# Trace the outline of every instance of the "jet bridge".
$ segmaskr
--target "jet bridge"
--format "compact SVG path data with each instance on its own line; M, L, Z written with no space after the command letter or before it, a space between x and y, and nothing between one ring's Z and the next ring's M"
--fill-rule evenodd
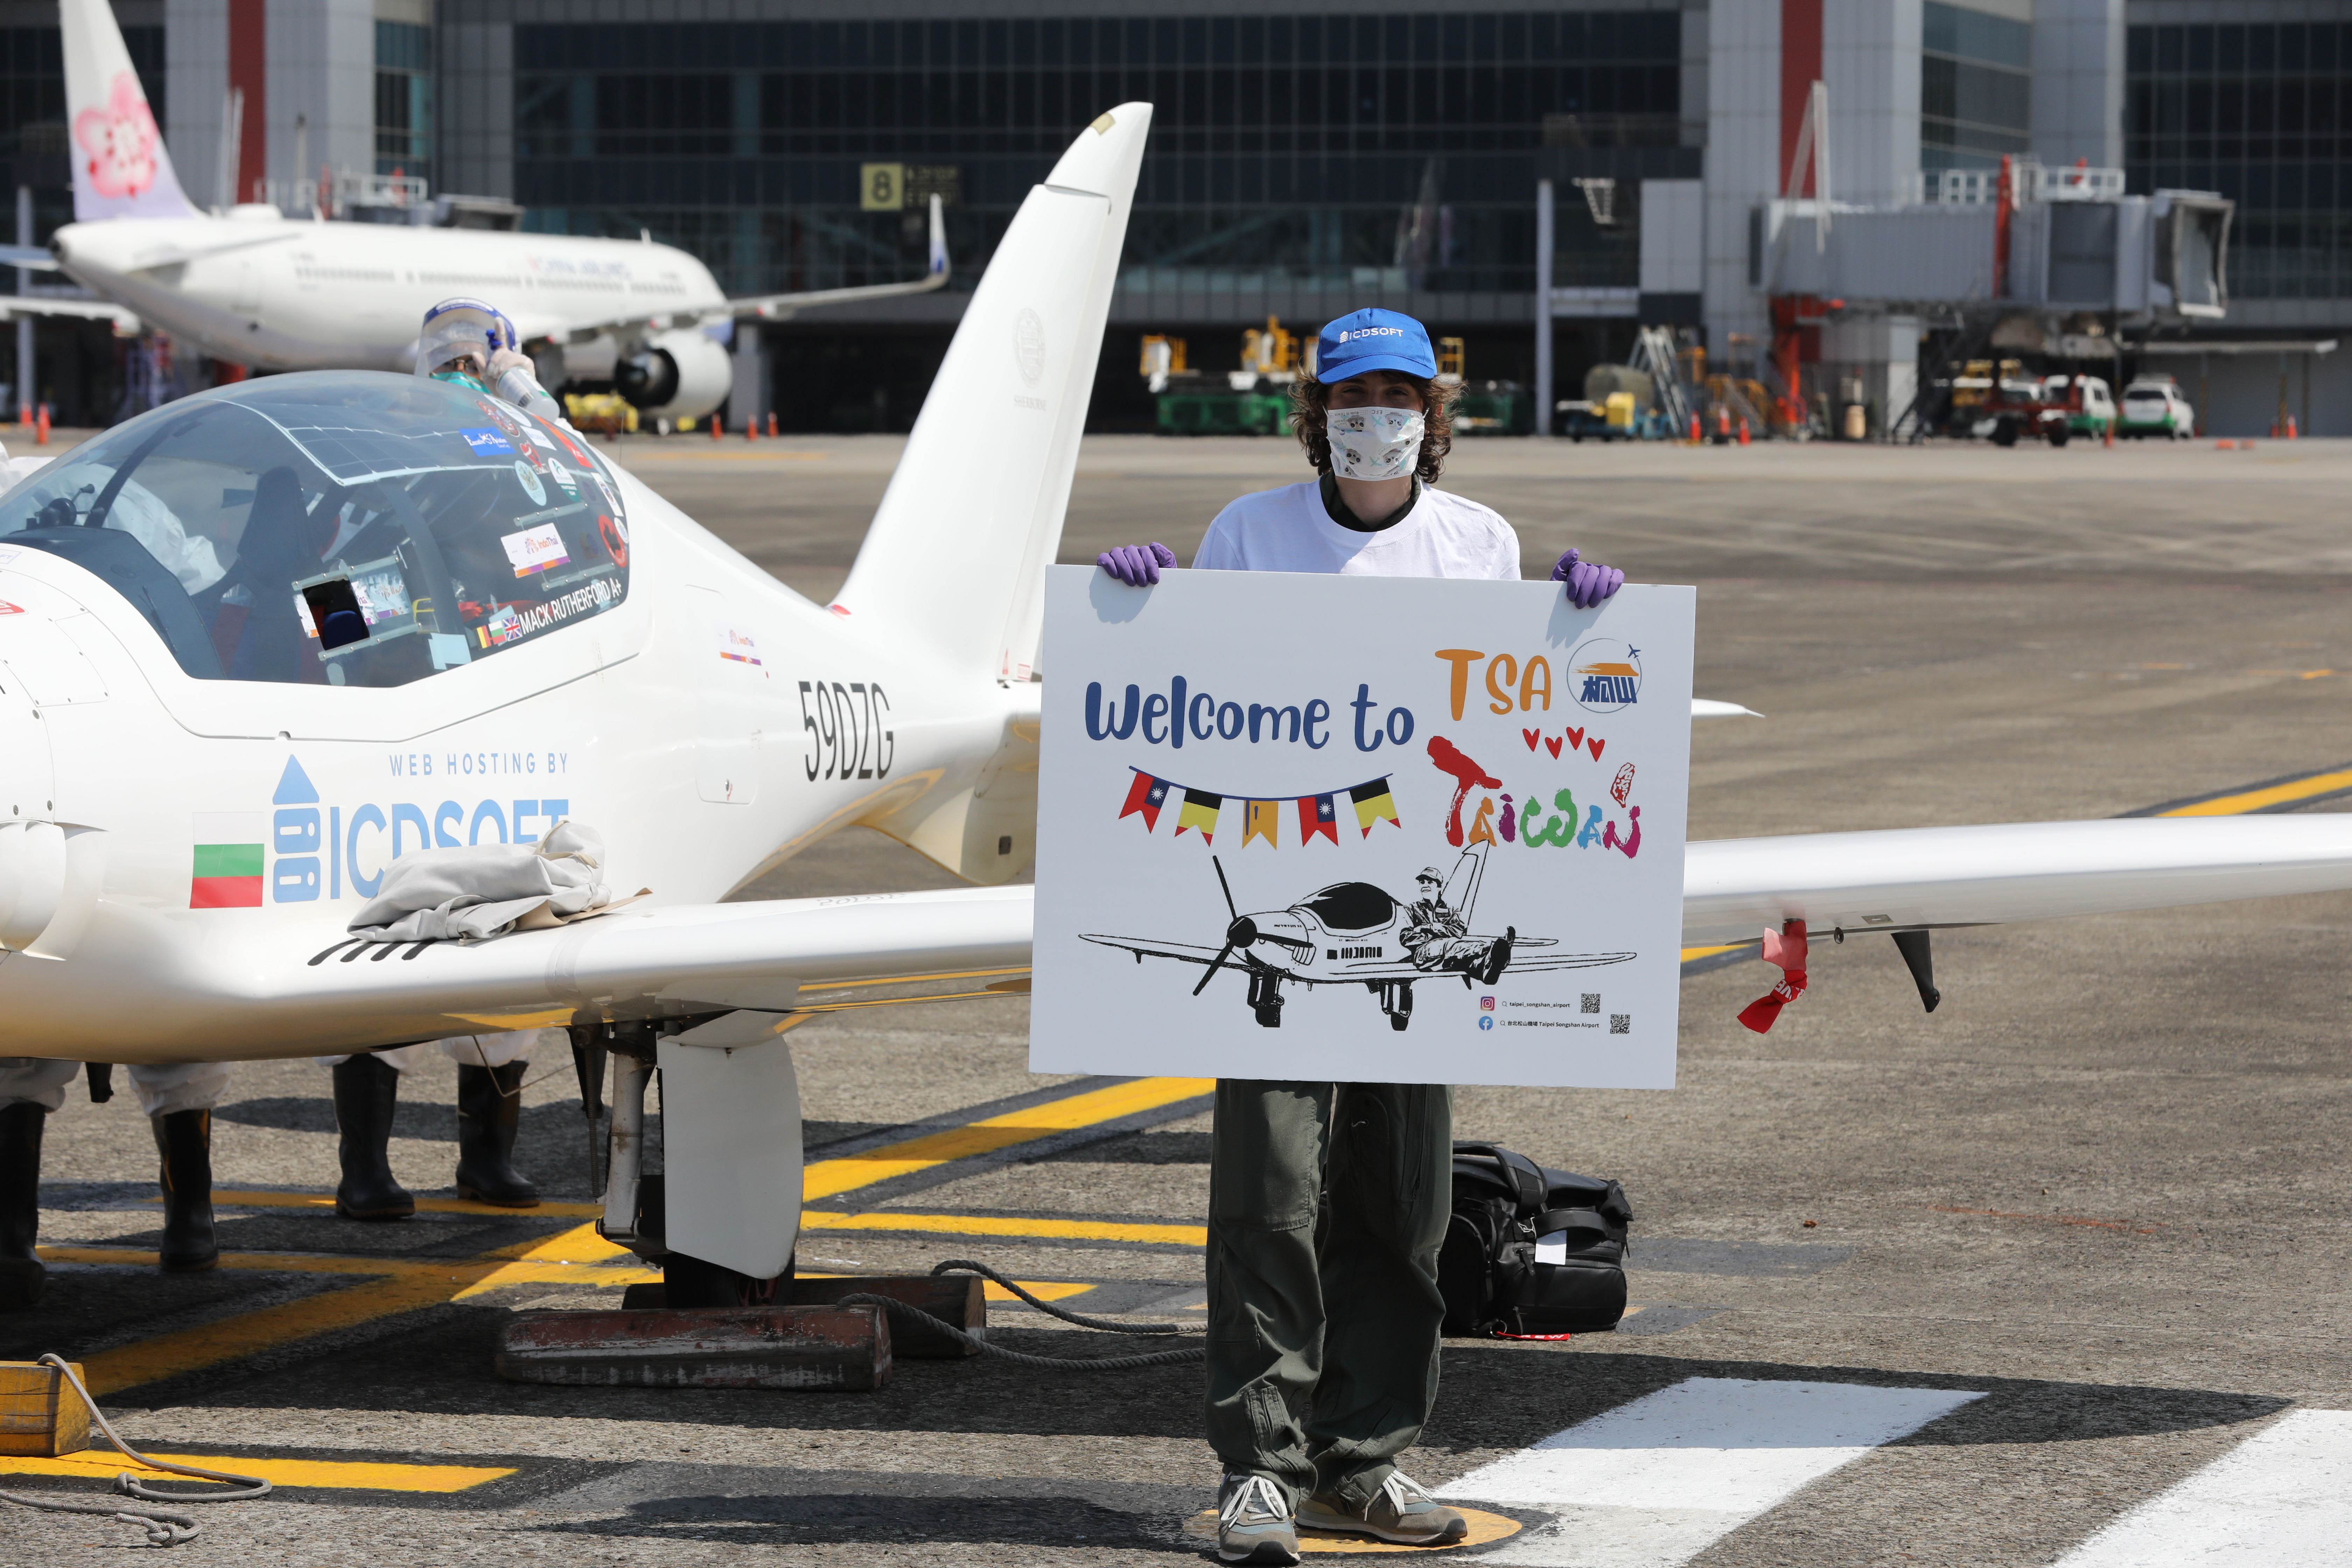
M2045 169L2029 160L2008 165L1999 172L1949 171L1921 178L1900 203L1861 205L1802 199L1774 200L1751 210L1749 282L1770 295L1840 301L1847 310L1947 311L1958 307L2004 307L2056 314L2095 312L2142 326L2218 320L2227 311L2226 254L2234 204L2213 193L2166 189L2146 195L2126 195L2120 169Z

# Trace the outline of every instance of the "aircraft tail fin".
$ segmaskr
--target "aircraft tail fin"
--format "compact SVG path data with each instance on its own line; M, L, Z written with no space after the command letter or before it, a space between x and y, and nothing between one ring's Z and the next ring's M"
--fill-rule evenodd
M1056 552L1151 106L1127 102L1095 119L1022 204L976 287L845 586L832 607L857 627L877 626L896 640L929 652L954 675L1025 682L1033 674L1042 618L1044 570Z
M163 138L107 0L60 0L69 158L77 222L121 217L184 217L197 215L180 186Z

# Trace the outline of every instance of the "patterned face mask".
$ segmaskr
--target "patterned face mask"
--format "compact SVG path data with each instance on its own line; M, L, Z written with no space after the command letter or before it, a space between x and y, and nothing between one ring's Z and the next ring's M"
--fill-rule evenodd
M1363 480L1381 480L1410 476L1413 472L1425 430L1424 416L1419 411L1387 407L1363 407L1329 411L1326 420L1334 473L1337 477Z

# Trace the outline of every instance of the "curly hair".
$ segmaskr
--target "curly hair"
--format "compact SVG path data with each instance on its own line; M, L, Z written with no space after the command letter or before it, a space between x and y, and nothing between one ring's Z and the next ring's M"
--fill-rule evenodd
M1414 472L1425 483L1434 482L1442 472L1453 439L1451 416L1461 389L1459 384L1429 380L1396 372L1412 384L1421 395L1426 428ZM1318 475L1330 472L1332 465L1327 428L1329 386L1304 376L1290 386L1290 420L1294 433Z

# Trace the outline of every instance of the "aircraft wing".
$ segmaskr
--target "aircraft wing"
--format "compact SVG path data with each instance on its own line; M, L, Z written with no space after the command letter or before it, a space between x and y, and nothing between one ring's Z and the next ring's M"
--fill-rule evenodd
M1689 843L1685 863L1683 942L1695 945L1750 938L1790 919L1806 920L1811 933L1931 929L2352 889L2352 815L2116 819L1838 833Z
M940 197L932 197L930 206L929 253L925 277L905 282L798 292L730 298L721 309L635 314L591 322L518 322L518 331L527 342L543 337L558 342L585 342L605 333L671 330L714 324L730 320L789 320L803 310L929 292L943 287L950 276Z
M1603 966L1627 962L1638 955L1632 952L1588 953L1543 953L1529 955L1515 949L1506 970L1507 973L1571 970Z
M29 295L0 295L0 320L14 320L19 317L61 317L110 321L120 335L135 335L141 329L140 320L131 310L104 300Z
M801 984L832 981L926 977L1026 966L1031 951L1032 889L1017 886L888 895L628 910L554 930L524 931L478 943L341 942L318 952L288 952L273 962L234 965L215 976L207 989L257 995L320 1021L320 1037L349 1045L433 1037L499 1025L564 1022L582 1012L639 1018L730 1009L790 1010Z
M44 247L0 246L0 265L34 270L56 270L60 267L54 255Z
M1081 940L1122 949L1144 956L1162 957L1207 965L1214 961L1220 950L1213 946L1201 945L1087 933ZM1234 962L1227 967L1241 968L1242 964Z

